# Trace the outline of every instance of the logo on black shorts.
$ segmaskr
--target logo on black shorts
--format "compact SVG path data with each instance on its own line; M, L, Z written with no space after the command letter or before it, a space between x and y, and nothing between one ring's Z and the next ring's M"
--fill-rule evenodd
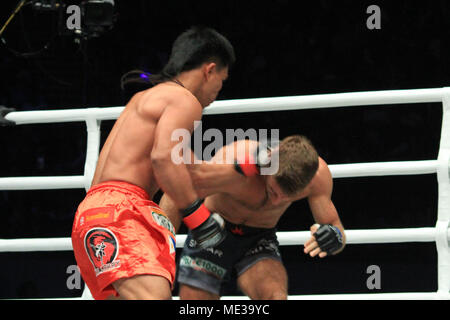
M113 232L107 229L103 228L93 228L86 233L84 241L85 248L89 258L94 267L97 276L104 272L120 266L120 261L116 259L118 252L119 247L117 239Z

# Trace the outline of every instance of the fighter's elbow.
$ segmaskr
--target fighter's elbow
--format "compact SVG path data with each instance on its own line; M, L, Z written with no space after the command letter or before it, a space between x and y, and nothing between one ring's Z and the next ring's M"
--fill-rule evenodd
M169 151L165 150L156 150L151 153L151 159L152 167L155 168L160 168L169 164L170 164L171 158L171 154Z

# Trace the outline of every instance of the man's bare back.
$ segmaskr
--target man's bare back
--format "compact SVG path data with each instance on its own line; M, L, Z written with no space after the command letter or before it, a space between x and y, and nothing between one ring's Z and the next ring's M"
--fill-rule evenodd
M179 96L180 94L184 97L192 99L193 103L199 104L195 97L187 90L173 82L167 82L158 85L150 89L140 92L133 96L114 125L100 153L97 166L92 185L111 180L128 182L142 188L152 197L157 191L159 187L153 173L151 155L155 138L155 129L159 119L165 108L171 104L176 103L177 99L172 99L169 97ZM199 110L202 108L198 105Z

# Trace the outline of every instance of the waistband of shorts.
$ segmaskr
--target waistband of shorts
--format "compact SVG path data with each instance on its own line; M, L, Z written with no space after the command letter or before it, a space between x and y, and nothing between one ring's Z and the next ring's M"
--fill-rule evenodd
M150 200L150 198L146 191L140 187L130 183L122 181L106 181L101 183L100 183L93 186L88 190L87 194L91 194L99 190L112 188L119 189L123 191L129 192L141 198L146 200Z
M241 224L235 224L228 221L224 219L225 223L225 229L237 236L248 236L269 232L275 232L277 228L264 228L252 227Z

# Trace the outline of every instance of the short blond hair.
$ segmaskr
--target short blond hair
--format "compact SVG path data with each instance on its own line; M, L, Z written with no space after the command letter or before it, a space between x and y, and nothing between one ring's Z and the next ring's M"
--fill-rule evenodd
M281 141L278 149L279 151L279 167L278 171L274 176L281 189L288 195L292 195L304 189L310 182L314 176L319 166L318 154L316 150L309 139L301 135L294 135L286 138Z

